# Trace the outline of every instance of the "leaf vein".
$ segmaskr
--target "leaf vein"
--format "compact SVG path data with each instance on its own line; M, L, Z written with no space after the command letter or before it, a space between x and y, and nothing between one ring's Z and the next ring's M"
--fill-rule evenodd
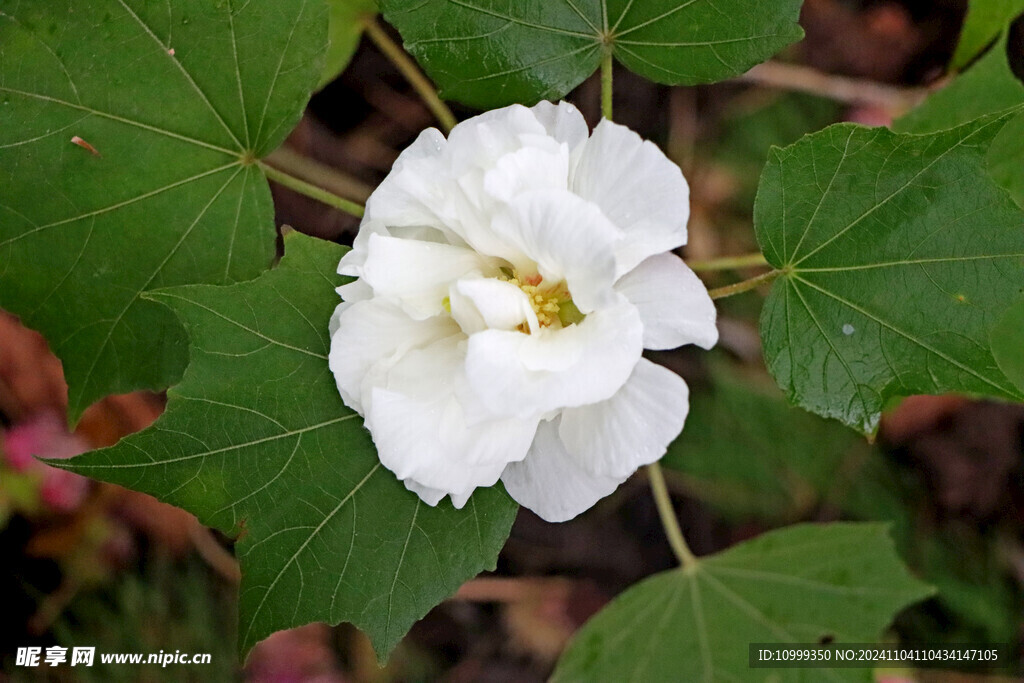
M867 310L831 292L822 288L810 281L796 277L801 281L825 295L843 304L910 341L957 368L998 390L1002 394L1007 394L1011 396L1019 396L1018 392L1010 388L1000 385L971 368L901 329Z
M204 91L199 86L191 75L177 59L170 55L170 47L164 44L154 32L124 0L117 0L124 10L129 14L160 48L162 53L167 56L182 74L200 98L206 105L224 129L238 146L242 148L241 142L229 126L221 114L214 106Z
M337 505L310 534L302 544L291 556L277 574L264 593L262 598L254 611L249 621L243 642L249 642L249 638L257 618L263 607L268 597L272 592L280 579L291 565L303 553L305 549L328 523L355 494L359 491L381 466L378 461L364 477Z

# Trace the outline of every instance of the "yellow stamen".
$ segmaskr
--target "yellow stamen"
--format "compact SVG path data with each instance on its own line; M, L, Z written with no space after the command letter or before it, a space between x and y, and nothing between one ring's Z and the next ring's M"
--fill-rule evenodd
M521 275L517 270L513 270L506 281L518 287L526 294L541 327L549 327L557 321L562 322L560 314L563 306L572 302L568 288L564 282L560 282L552 286L546 285L540 275L526 276ZM519 328L524 332L529 332L528 325L524 324ZM579 310L572 306L573 310Z

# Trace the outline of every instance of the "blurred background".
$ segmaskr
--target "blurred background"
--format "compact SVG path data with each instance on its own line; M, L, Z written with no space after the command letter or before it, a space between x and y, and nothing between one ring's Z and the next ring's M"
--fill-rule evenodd
M552 526L522 510L494 574L473 580L419 623L382 670L366 639L351 627L315 625L278 633L258 646L244 667L232 647L238 574L229 539L200 525L191 515L138 494L47 467L30 457L68 458L150 425L163 410L163 396L140 393L110 398L92 407L72 434L66 429L62 368L39 336L0 313L0 680L165 681L541 681L580 624L629 584L675 565L642 474L574 522ZM1024 614L1024 407L950 397L915 397L892 407L874 445L842 427L788 407L760 364L757 294L721 301L721 344L715 353L668 352L653 357L684 375L693 389L691 418L664 463L684 530L697 554L715 552L766 530L800 521L889 520L903 558L940 595L901 614L890 637L912 643L1011 643L1020 670ZM645 82L623 70L616 73L616 119L658 143L681 167L692 185L689 261L757 251L750 221L758 177L771 145L785 145L838 120L885 126L941 83L964 16L966 0L806 0L802 21L808 37L773 63L738 81L706 87L670 88ZM340 193L362 201L389 170L398 153L434 120L400 75L373 45L364 40L347 72L317 95L288 143L289 150L339 170ZM13 666L17 646L93 646L103 652L211 652L210 666L57 668L55 673ZM351 241L357 220L274 186L279 224L339 242ZM880 671L882 681L1021 680L944 672ZM599 118L599 83L590 80L569 97L594 124ZM748 273L729 271L707 277L711 286L733 282Z

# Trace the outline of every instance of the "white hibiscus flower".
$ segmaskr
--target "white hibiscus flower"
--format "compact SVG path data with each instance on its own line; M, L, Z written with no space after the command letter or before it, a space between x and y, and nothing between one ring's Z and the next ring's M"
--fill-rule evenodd
M363 416L384 464L427 503L435 506L446 494L461 508L475 489L502 481L512 497L548 521L565 521L612 492L642 465L657 461L682 429L688 407L688 388L679 376L641 357L643 349L668 349L691 343L710 349L717 341L716 310L700 280L670 250L685 244L689 189L680 171L658 148L624 127L603 120L590 137L583 117L573 105L542 103L531 109L518 106L492 111L457 125L447 140L435 129L426 130L399 158L389 176L372 195L354 247L340 262L339 272L359 279L338 289L343 299L332 318L330 364L344 402Z

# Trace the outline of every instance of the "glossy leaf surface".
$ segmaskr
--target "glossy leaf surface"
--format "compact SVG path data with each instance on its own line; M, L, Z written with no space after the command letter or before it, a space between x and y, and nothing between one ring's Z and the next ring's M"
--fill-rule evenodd
M696 568L663 572L627 590L584 626L561 658L552 681L608 681L872 681L873 672L863 669L757 669L748 667L748 643L874 642L900 609L929 595L931 590L910 576L899 560L885 526L876 524L799 525L758 537L700 561Z
M266 182L253 161L276 147L296 123L321 70L326 30L326 8L317 0L283 3L274 0L149 2L137 0L25 0L0 7L0 290L0 305L43 333L63 363L70 389L69 412L73 420L92 402L106 395L142 388L161 389L178 380L186 362L185 337L171 312L141 296L159 287L196 283L225 283L250 279L269 266L274 255L273 207Z
M442 96L482 109L515 103L532 104L542 99L560 99L597 69L607 50L627 68L658 83L693 84L719 81L741 74L803 36L796 22L802 0L481 0L382 0L384 17L400 31L407 47L440 87Z
M382 466L360 417L343 405L327 364L329 319L337 303L335 269L344 248L292 232L286 240L286 255L279 267L253 281L227 287L194 286L165 289L147 296L171 306L184 322L191 338L191 362L182 383L170 391L167 412L154 426L112 447L60 463L82 474L143 491L196 514L203 523L240 536L235 548L241 567L239 646L243 653L272 632L315 621L350 621L366 632L382 657L389 653L413 623L479 571L493 568L518 508L499 487L477 492L460 512L446 501L434 509L423 503Z
M1024 286L1024 214L985 172L985 155L1008 117L989 117L955 129L925 136L910 136L845 124L830 127L772 155L764 172L755 211L757 237L770 264L781 271L762 313L761 331L768 368L791 401L815 413L839 420L868 434L876 429L882 407L892 397L923 393L964 392L1014 398L1022 396L995 363L988 334Z

